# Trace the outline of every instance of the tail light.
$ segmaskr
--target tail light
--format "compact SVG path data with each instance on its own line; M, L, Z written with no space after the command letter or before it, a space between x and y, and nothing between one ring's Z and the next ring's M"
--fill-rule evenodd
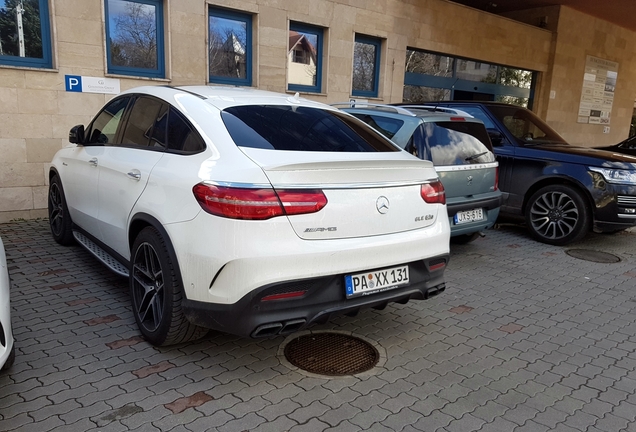
M421 185L421 196L427 203L432 204L446 204L445 191L441 181L435 179L435 181Z
M327 200L323 192L319 190L285 190L238 188L212 185L203 183L199 183L193 187L193 193L203 210L211 214L232 219L264 220L279 216L312 213L319 211L327 204Z
M498 190L499 172L499 167L497 167L496 170L495 182L494 187L494 191L496 191Z

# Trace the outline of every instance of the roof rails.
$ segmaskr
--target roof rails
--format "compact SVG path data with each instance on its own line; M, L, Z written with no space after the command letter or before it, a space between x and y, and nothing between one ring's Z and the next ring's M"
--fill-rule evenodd
M343 102L333 103L329 106L339 107L360 108L366 108L370 107L383 109L387 111L391 111L397 113L411 116L415 116L414 113L400 106L395 106L391 105L374 103L349 101L350 102Z
M209 98L205 96L195 92L188 90L185 89L181 87L177 87L170 85L160 85L160 87L170 88L171 89L181 91L192 95L204 100Z
M446 107L429 105L415 105L417 104L410 105L406 105L402 104L400 107L411 110L422 110L430 112L441 112L450 114L454 114L472 118L472 115L464 111L458 109Z

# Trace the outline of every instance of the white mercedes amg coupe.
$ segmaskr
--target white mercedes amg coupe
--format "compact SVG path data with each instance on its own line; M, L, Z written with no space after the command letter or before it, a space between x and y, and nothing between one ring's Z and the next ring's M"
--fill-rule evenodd
M142 335L154 345L167 345L195 339L212 329L244 336L259 337L290 333L340 313L354 314L365 307L384 308L388 303L430 298L444 290L444 272L449 256L449 229L444 190L431 163L413 157L352 116L334 108L295 96L240 88L147 86L126 91L107 103L90 124L72 127L69 136L70 144L55 155L50 171L49 216L53 238L63 246L77 241L116 273L129 277L132 309Z

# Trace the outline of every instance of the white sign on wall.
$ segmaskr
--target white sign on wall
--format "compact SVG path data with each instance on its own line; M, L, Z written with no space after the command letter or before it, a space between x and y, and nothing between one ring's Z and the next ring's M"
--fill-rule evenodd
M106 94L120 94L120 79L113 79L96 77L65 75L65 83L66 91L71 92L97 93Z
M600 124L609 125L617 78L617 74L619 63L590 56L587 56L578 116L578 123Z

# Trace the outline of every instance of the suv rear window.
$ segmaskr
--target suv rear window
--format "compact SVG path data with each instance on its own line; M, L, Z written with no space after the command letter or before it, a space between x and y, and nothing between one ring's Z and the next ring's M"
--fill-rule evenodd
M296 107L280 105L251 105L226 108L221 115L227 129L236 144L240 147L247 147L277 150L334 152L386 152L401 151L398 147L357 119L341 112L308 107Z
M474 122L449 121L445 122L435 122L425 123L421 126L422 134L419 138L424 141L421 147L417 142L417 135L415 145L423 151L418 156L432 161L435 166L465 165L494 162L495 158L492 152L492 146L486 130L483 124Z

